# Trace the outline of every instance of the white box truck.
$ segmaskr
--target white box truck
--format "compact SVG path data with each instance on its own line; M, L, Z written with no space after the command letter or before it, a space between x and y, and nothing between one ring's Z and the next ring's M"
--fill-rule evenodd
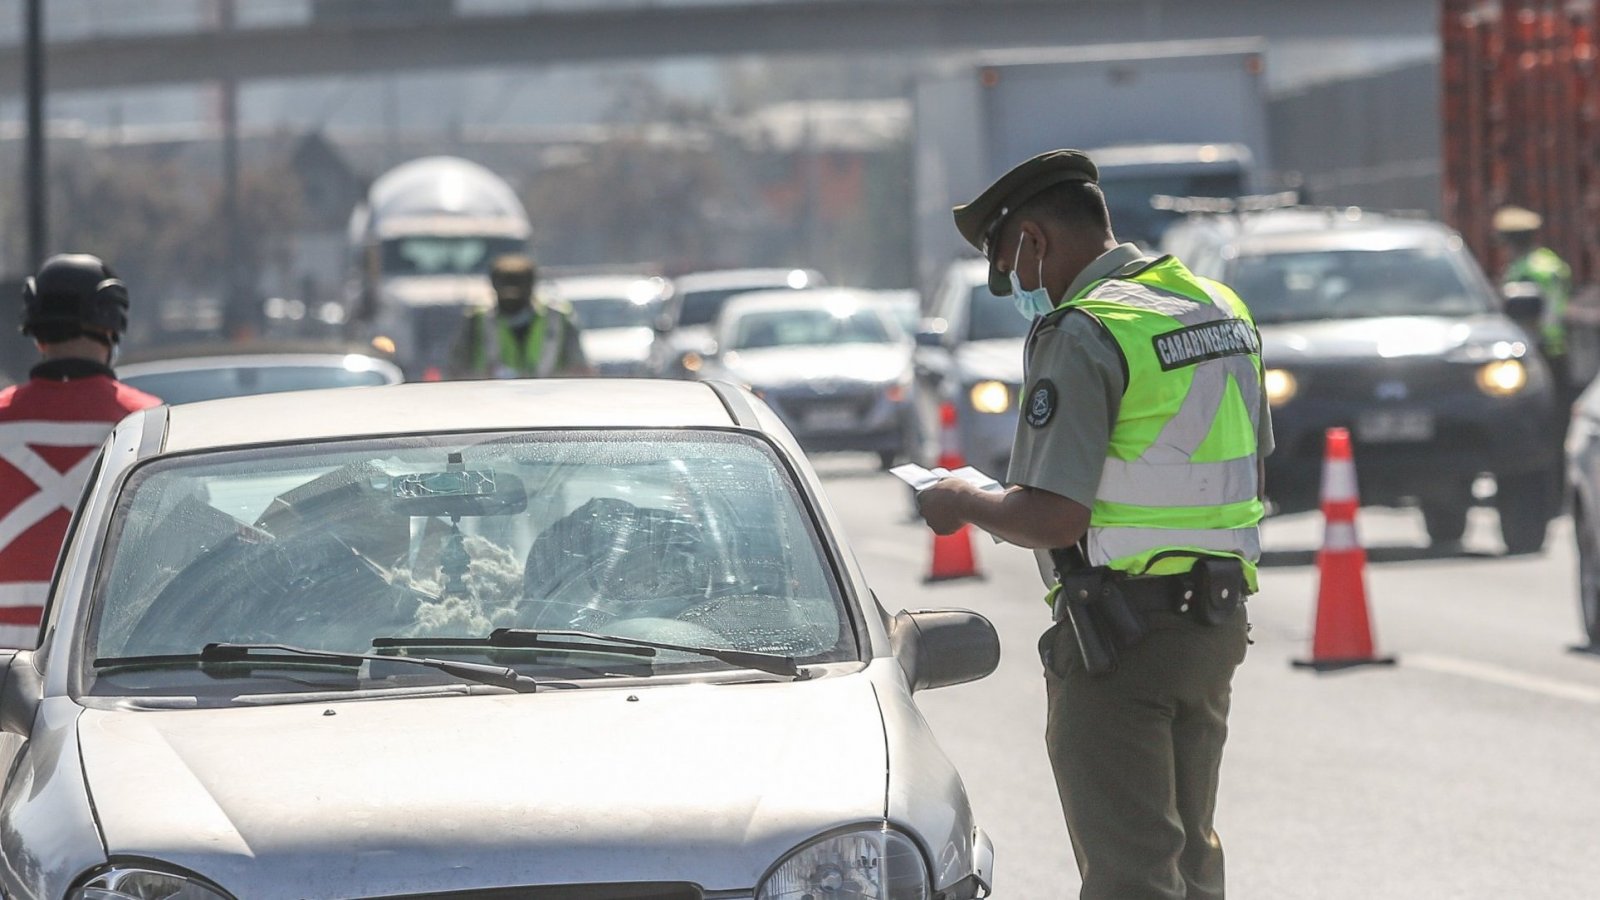
M1099 166L1118 236L1153 246L1170 215L1150 208L1151 195L1236 196L1260 189L1258 174L1268 165L1266 96L1262 82L1264 42L1252 39L1107 45L1044 51L1011 51L965 56L950 60L918 77L914 97L914 211L917 277L927 291L952 261L971 253L952 226L950 207L969 200L1015 164L1041 152L1067 147L1089 151Z

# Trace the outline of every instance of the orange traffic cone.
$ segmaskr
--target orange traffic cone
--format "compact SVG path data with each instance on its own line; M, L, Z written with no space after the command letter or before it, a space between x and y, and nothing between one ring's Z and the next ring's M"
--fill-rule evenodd
M1322 508L1325 519L1324 544L1317 557L1319 581L1311 660L1294 660L1294 665L1323 671L1368 664L1394 664L1394 657L1376 657L1367 604L1364 573L1366 555L1357 535L1356 516L1359 505L1356 474L1349 433L1345 428L1329 428L1326 433L1326 447L1322 481Z
M927 583L983 577L977 566L970 525L964 525L951 535L934 534L930 569L923 582ZM956 408L952 402L946 400L940 408L941 433L938 466L951 472L965 465L961 450Z

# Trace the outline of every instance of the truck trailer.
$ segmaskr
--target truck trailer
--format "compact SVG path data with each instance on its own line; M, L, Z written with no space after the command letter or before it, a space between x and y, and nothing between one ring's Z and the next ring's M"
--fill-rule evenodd
M1261 172L1269 163L1265 95L1262 81L1264 44L1257 39L1108 45L1047 51L1000 52L957 58L919 76L914 92L914 204L916 275L926 291L952 261L970 253L949 221L951 207L968 200L1017 163L1038 153L1065 147L1087 150L1097 161L1118 235L1153 246L1171 215L1151 209L1151 195L1234 197L1258 190Z

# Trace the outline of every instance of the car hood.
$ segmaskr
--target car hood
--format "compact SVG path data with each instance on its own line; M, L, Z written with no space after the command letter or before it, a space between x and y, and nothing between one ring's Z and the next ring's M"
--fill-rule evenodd
M649 327L619 327L600 329L585 329L581 331L581 342L585 357L591 363L633 362L646 360L655 334Z
M907 376L911 359L909 347L894 344L840 345L768 348L732 351L722 356L721 365L732 378L757 387L776 387L813 381L884 383L895 381Z
M1260 326L1263 343L1263 359L1269 365L1321 360L1437 357L1475 345L1491 345L1498 342L1527 342L1527 337L1518 326L1502 316L1485 315L1473 317L1392 317L1269 324Z
M955 359L965 383L987 380L996 380L1011 384L1021 384L1024 374L1025 339L1009 338L964 342L955 349Z
M201 710L87 710L79 723L84 772L109 854L154 858L189 868L248 898L377 896L546 883L693 881L710 890L748 889L785 853L820 831L885 816L887 751L882 717L871 680L859 673L805 682L675 686L334 702Z
M485 276L435 275L431 276L399 276L386 279L383 284L382 295L385 302L405 306L469 305L487 309L494 304L494 296L490 284Z

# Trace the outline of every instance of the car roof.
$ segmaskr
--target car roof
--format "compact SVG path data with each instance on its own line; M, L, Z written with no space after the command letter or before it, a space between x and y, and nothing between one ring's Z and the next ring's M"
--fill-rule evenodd
M642 283L651 285L653 297L663 296L669 290L669 284L665 279L643 275L612 274L608 275L594 275L572 276L548 279L545 283L561 299L571 301L612 298L632 298L634 290L644 290L638 287Z
M1460 237L1443 223L1419 218L1407 218L1368 213L1353 209L1344 211L1291 209L1257 214L1246 218L1238 232L1229 241L1240 255L1341 250L1382 250L1416 248L1456 248L1460 246Z
M223 369L292 367L308 367L342 369L350 371L382 371L396 382L401 380L399 368L392 363L374 356L325 352L319 353L224 354L206 356L154 359L142 362L119 363L116 368L119 378L134 378L148 375Z
M643 428L726 428L738 425L713 388L699 381L582 378L443 382L253 395L169 407L163 450L170 453L254 445L410 434L544 429Z
M770 311L823 309L840 305L856 305L863 308L882 309L884 300L873 292L847 288L822 288L809 290L774 290L743 293L731 298L721 312L722 317L730 321L753 310Z
M723 290L745 287L753 289L791 286L790 277L798 272L806 278L805 284L820 284L824 281L816 270L798 268L748 268L697 272L683 275L674 279L674 285L678 293L711 290Z

